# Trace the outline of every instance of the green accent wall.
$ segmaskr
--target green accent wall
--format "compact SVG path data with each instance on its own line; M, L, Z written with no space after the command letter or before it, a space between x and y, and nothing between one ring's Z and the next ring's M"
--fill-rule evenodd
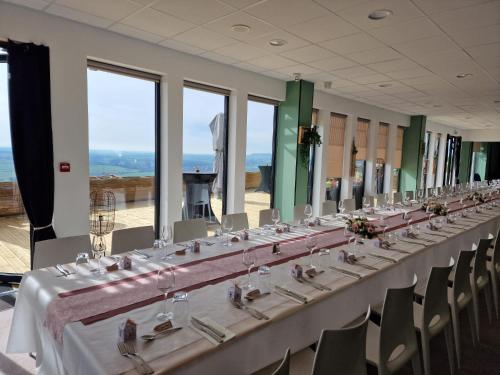
M285 221L293 219L293 207L297 204L306 203L307 197L308 169L301 160L300 147L306 147L298 144L298 137L299 125L309 127L311 126L314 83L301 80L287 82L286 91L286 100L280 103L278 111L278 121L276 138L275 159L274 204L281 212L281 219Z
M426 127L426 116L420 115L416 116L411 116L410 125L409 127L405 128L403 139L403 147L402 162L400 176L400 191L404 192L410 190L414 192L419 184L422 172L423 150Z
M471 159L472 155L473 143L472 142L462 141L461 144L460 157L459 168L459 172L458 176L460 183L465 183L469 182L471 169Z

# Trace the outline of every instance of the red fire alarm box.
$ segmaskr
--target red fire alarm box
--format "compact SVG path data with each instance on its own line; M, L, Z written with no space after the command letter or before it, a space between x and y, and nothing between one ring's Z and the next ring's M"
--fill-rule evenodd
M70 172L70 163L68 162L60 162L59 167L60 172Z

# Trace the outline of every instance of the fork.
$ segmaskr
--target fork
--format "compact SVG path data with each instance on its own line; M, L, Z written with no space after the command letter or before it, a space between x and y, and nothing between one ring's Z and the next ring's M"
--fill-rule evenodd
M142 365L143 369L145 370L145 374L152 374L155 372L154 371L147 363L137 352L135 346L135 344L131 342L126 342L128 343L124 343L125 349L127 350L128 354L133 356L139 360Z
M152 258L153 256L142 251L136 249L135 248L132 252L138 255L142 256L147 259Z
M134 363L134 367L138 373L142 375L146 375L147 373L143 366L142 365L133 355L129 354L125 347L124 343L120 342L117 343L117 344L120 354L125 357L129 359Z
M240 302L231 302L235 307L248 313L253 317L259 320L269 320L269 317L263 313L257 310L247 306Z

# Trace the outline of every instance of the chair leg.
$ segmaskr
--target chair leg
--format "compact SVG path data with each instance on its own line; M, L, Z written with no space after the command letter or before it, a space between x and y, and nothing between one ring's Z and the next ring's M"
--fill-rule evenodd
M417 353L413 356L412 360L412 364L413 374L416 375L421 375L422 373L422 371L420 357L418 350Z
M479 322L479 315L478 296L478 292L477 290L474 286L472 289L472 300L474 313L474 317L476 332L477 341L479 342L480 341L479 330L480 327Z
M498 282L497 275L495 269L493 269L490 273L490 277L492 288L493 299L495 311L495 315L497 320L499 319L499 311L498 290Z
M431 375L430 351L430 346L429 337L428 337L422 333L421 332L421 336L422 356L424 368L424 374L427 375Z
M459 313L455 308L451 308L452 322L454 337L455 350L457 359L457 366L460 370L461 366L461 357L460 336L460 326Z
M470 302L467 306L468 317L469 321L473 347L475 347L479 341L478 331L475 324L475 314L473 306Z
M492 322L492 297L491 284L489 283L487 283L484 288L483 290L486 303L488 316L489 323L491 326Z
M450 374L453 375L455 374L454 356L453 345L453 333L452 329L451 324L449 324L445 327L445 331L444 329L446 343L448 355L450 370Z

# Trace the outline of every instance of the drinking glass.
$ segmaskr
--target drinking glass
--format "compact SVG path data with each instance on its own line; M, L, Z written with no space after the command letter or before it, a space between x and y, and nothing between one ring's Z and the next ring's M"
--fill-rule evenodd
M265 265L261 265L258 269L259 281L259 289L261 293L269 293L271 290L271 269L269 266Z
M172 318L173 315L172 312L167 312L168 292L175 287L175 274L173 268L169 267L164 269L160 269L157 273L156 284L157 282L157 288L164 296L163 311L157 314L156 318L160 321L164 321Z
M80 252L79 254L78 252L75 262L76 268L78 273L83 273L83 270L87 268L89 264L90 260L89 259L89 254L86 252Z
M345 208L344 203L341 199L339 202L339 211L342 215L345 211Z
M172 259L172 255L168 255L168 245L172 242L173 238L172 229L171 225L163 225L161 231L160 238L163 242L162 247L164 251L164 253L161 259L164 260Z
M226 234L226 243L223 245L227 247L231 246L229 239L230 234L233 228L233 224L231 218L227 216L224 216L222 220L222 224L221 226L222 232Z
M280 218L280 210L277 208L273 208L271 214L272 217L271 217L274 224L275 229L276 229L278 222L279 224Z
M179 291L174 293L173 300L173 319L177 326L187 326L189 322L190 314L189 301L188 297L188 293L184 291Z
M428 216L428 221L430 224L431 219L433 215L433 211L432 210L428 205L426 209L426 213Z
M369 208L370 206L370 202L368 197L364 196L362 199L362 204L365 209Z
M311 218L313 213L312 206L310 204L306 204L304 210L304 214L307 219L307 222L308 224Z
M383 229L383 233L382 234L385 239L385 233L388 226L387 222L384 215L381 215L380 217L379 226Z
M96 277L101 277L105 274L101 266L101 259L105 254L105 245L101 237L96 243L96 239L94 236L92 243L92 251L94 259L97 259L98 265L97 270L96 268L93 272L98 276Z
M313 264L313 253L315 248L317 244L317 240L316 236L312 235L308 235L306 238L306 246L310 253L310 262L309 267L313 269L317 267Z
M251 284L251 271L252 267L256 264L256 260L257 261L255 252L247 250L243 251L242 263L247 267L248 273L248 278L247 285L243 288L249 290L253 287Z

